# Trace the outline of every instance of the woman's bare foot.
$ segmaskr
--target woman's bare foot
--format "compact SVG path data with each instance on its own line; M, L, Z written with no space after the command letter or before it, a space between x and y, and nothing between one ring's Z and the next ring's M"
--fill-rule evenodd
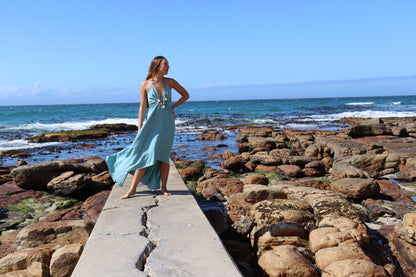
M131 191L127 192L124 196L120 197L120 199L125 199L130 198L133 194L134 196L135 192L129 192Z
M168 196L170 196L172 194L166 190L162 190L163 195Z

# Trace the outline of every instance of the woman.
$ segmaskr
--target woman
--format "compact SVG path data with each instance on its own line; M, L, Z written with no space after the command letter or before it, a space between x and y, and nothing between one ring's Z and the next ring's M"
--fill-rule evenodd
M163 77L168 74L169 64L166 58L162 56L157 56L152 60L146 80L141 84L140 91L141 96L138 123L138 133L133 143L122 151L107 157L106 161L113 180L121 186L126 178L128 173L134 174L133 180L129 190L121 199L125 199L130 197L136 193L137 186L141 182L147 185L149 189L159 189L161 184L161 191L166 196L171 195L166 188L169 170L169 161L171 149L173 142L175 127L175 114L174 109L185 102L189 97L188 92L177 82L173 79ZM173 88L182 96L173 106L171 100L171 90Z

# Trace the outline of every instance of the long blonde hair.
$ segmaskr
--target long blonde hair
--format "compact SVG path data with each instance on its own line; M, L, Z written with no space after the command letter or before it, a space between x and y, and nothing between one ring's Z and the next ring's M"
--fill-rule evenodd
M155 57L154 57L150 65L149 70L147 75L146 80L152 79L156 74L162 61L167 59L163 56L157 56Z

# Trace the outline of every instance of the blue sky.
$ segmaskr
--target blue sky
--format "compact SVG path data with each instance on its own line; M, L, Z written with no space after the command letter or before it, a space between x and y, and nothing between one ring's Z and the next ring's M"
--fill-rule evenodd
M133 1L0 1L0 105L74 103L138 102L139 98L139 85L144 79L151 59L157 55L167 56L171 67L168 77L175 78L191 93L191 100L284 98L347 96L400 95L416 95L416 35L415 1L306 1Z

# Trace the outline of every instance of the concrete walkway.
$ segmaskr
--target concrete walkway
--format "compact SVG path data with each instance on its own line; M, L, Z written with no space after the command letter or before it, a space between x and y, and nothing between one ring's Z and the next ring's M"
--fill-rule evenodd
M171 162L168 185L168 190L172 192L172 196L162 196L159 191L150 191L142 185L140 185L135 196L125 200L118 199L126 193L133 176L128 176L122 188L115 185L88 240L84 250L73 272L72 277L118 276L152 276L241 276L241 274L223 246L220 240L184 183L173 164Z

